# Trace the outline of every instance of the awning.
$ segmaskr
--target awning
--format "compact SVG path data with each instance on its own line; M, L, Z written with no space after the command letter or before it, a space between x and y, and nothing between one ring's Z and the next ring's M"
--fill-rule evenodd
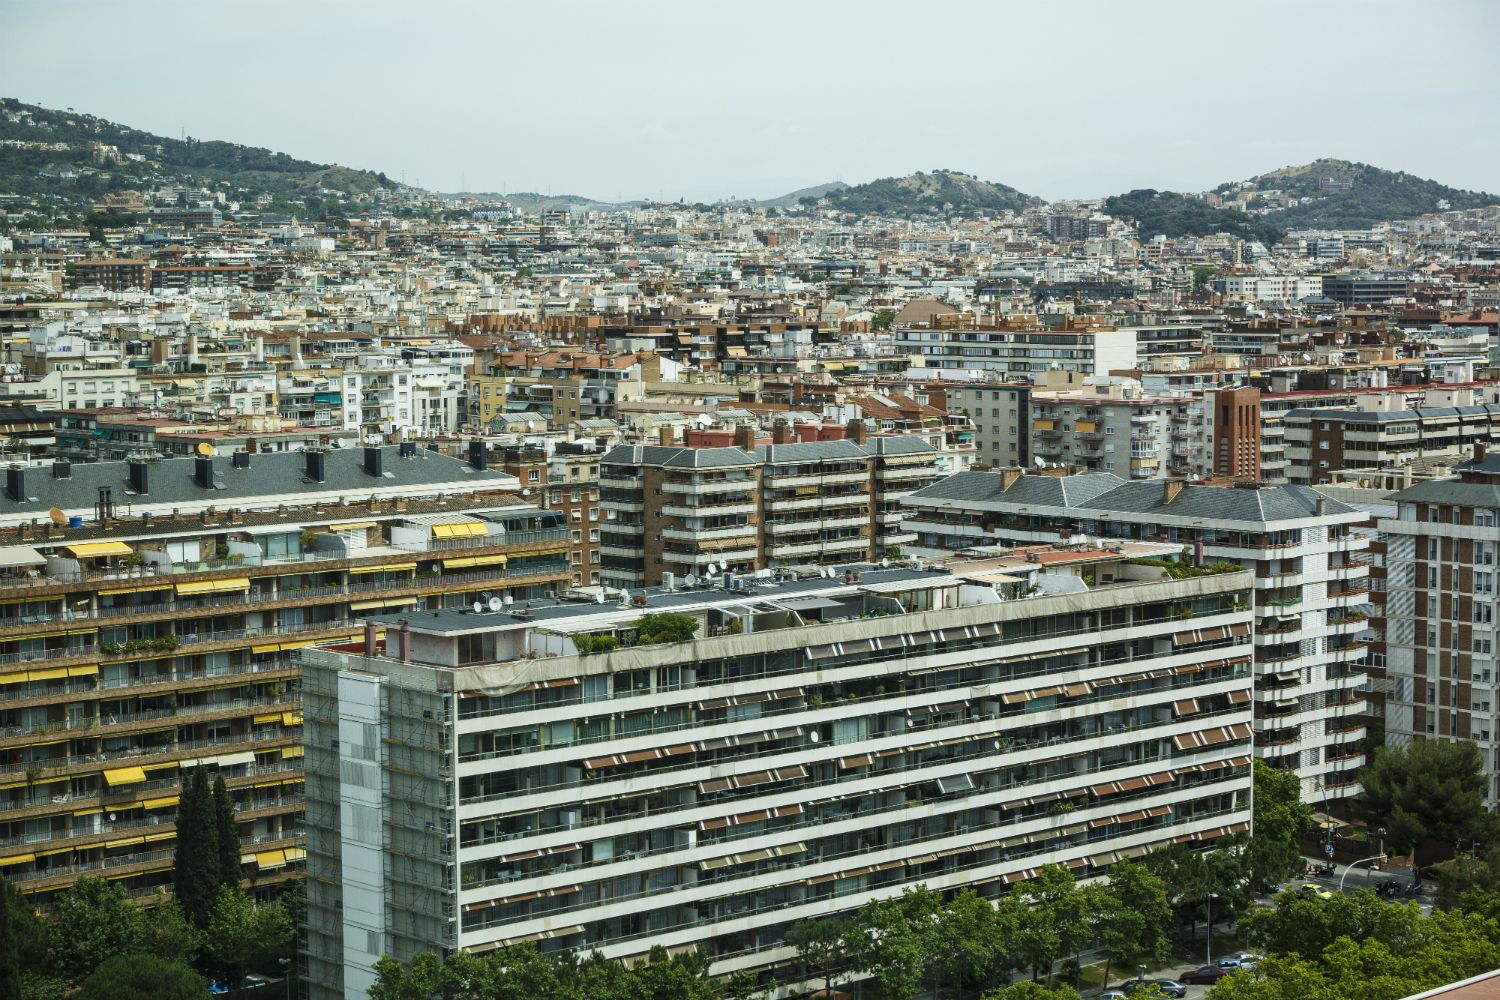
M121 768L104 770L105 781L112 786L144 782L146 778L144 769L139 766L130 766Z
M482 536L487 534L485 523L476 521L466 521L441 524L435 524L431 526L431 535L435 538L452 538Z
M58 667L56 668L48 668L33 670L27 672L27 679L31 681L42 681L60 679L64 679L70 675L67 667Z
M416 597L391 598L351 602L350 606L351 610L358 611L373 610L387 608L398 608L416 604L418 600L417 596Z
M18 545L7 545L0 549L0 568L35 566L42 566L46 564L46 559L34 548Z
M252 724L258 724L279 723L282 717L282 713L268 713L258 714L253 717Z
M1244 723L1215 728L1203 731L1178 735L1173 737L1174 746L1179 750L1194 749L1242 739L1248 739L1252 734L1251 725Z
M93 558L113 556L131 556L133 552L129 545L119 541L103 541L105 542L79 543L62 547L64 552L75 558Z
M34 861L36 856L32 853L23 854L0 858L0 866L8 866L26 863Z
M143 584L130 587L103 589L97 592L101 596L119 596L134 593L152 592L172 589L172 584L165 582Z
M353 567L349 569L350 574L370 574L388 572L397 572L414 571L417 567L417 562L404 562L402 563L392 563Z
M451 569L495 565L502 566L507 564L508 556L496 554L448 559L443 560L443 569Z
M202 594L234 592L240 592L248 590L250 586L250 580L244 577L186 582L177 584L176 589L178 596L188 596Z
M272 869L284 866L287 862L286 852L282 850L272 850L255 854L255 861L259 868L263 870Z
M281 716L281 724L285 727L299 726L303 724L303 716L297 712L284 712Z
M329 532L364 531L378 526L378 522L372 521L361 521L357 522L351 522L339 523L327 526L325 530Z
M300 745L285 747L281 749L281 756L284 758L295 758L304 756L304 747Z
M174 795L163 797L155 798L144 800L141 804L143 808L150 810L150 809L165 808L171 806L176 806L179 802L179 796Z

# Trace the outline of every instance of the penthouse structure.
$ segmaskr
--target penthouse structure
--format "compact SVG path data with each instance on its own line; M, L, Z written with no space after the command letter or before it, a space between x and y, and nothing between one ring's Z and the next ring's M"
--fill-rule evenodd
M1248 827L1251 747L1250 574L1238 572L1179 580L1113 552L1036 551L1035 556L934 568L856 566L827 577L736 579L733 587L637 592L625 606L530 601L489 611L383 616L386 638L304 651L309 837L308 994L316 1000L366 996L383 953L405 962L422 951L483 950L527 940L629 960L660 946L707 949L715 975L754 969L769 982L795 959L781 938L797 919L836 915L920 883L942 891L968 886L992 899L1054 862L1086 877L1172 841L1203 846ZM685 614L697 629L690 642L638 645L643 614Z
M520 502L511 477L483 469L482 451L468 463L408 446L331 452L235 453L228 462L207 458L6 469L0 505L0 872L39 904L85 875L102 875L143 896L171 883L180 775L202 764L224 777L234 799L246 877L254 888L302 869L302 692L292 649L359 633L365 616L387 610L467 606L475 600L548 594L568 581L567 528L561 516Z
M600 507L606 517L599 532L603 583L619 587L658 585L672 578L794 565L873 560L895 553L913 537L902 528L901 497L939 479L938 451L918 436L866 437L863 423L854 422L848 439L794 443L790 427L778 424L771 444L755 446L753 428L740 427L734 447L620 446L604 454L599 463Z
M1127 482L1105 472L1070 476L1035 476L1009 469L956 475L910 495L902 502L911 513L903 526L918 536L908 552L933 556L994 544L1032 545L1075 536L1165 542L1195 565L1234 561L1254 573L1255 753L1272 765L1298 774L1307 800L1328 801L1356 794L1363 739L1370 611L1367 514L1304 487L1210 486L1178 482Z
M1470 460L1456 466L1457 478L1426 481L1395 493L1396 516L1378 521L1385 548L1386 591L1379 596L1376 626L1382 641L1375 647L1384 669L1375 686L1384 697L1387 741L1396 746L1423 739L1474 741L1480 747L1491 773L1487 802L1492 810L1500 800L1500 770L1495 757L1500 728L1496 723L1497 693L1496 550L1500 543L1500 455L1488 454L1481 445Z

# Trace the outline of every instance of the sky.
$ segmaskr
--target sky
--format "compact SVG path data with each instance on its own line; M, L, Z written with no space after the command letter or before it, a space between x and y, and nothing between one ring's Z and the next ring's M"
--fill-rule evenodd
M933 169L959 170L1050 199L1097 197L1141 187L1194 191L1327 155L1398 169L1460 187L1500 192L1500 3L1489 0L1195 0L992 0L988 2L841 0L538 2L327 0L0 0L0 94L43 106L75 109L149 131L269 147L305 159L371 169L435 190L567 192L602 199L766 197L834 180L851 183Z

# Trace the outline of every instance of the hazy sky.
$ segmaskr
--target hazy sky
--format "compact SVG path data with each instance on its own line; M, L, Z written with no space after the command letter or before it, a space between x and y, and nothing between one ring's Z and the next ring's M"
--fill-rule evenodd
M945 3L932 0L837 2L492 2L348 0L0 0L0 94L47 106L69 107L156 132L262 145L304 158L377 169L429 188L577 193L599 198L769 196L835 179L851 182L939 167L961 170L1049 198L1097 196L1142 186L1194 190L1325 155L1358 160L1471 188L1500 192L1500 3L1489 0L1304 0L1160 2L1130 0Z

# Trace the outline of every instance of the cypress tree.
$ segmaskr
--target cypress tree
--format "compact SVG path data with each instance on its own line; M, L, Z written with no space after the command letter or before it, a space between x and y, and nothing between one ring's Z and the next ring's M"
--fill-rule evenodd
M212 796L204 769L200 764L184 783L178 808L175 865L175 892L182 909L192 923L201 930L207 926L220 883L220 855L218 826Z
M219 866L218 879L221 884L235 888L239 886L241 870L240 838L232 802L222 776L215 777L212 793L218 848Z
M17 932L17 908L23 905L16 892L8 881L0 878L0 1000L21 1000L21 968L20 945Z

